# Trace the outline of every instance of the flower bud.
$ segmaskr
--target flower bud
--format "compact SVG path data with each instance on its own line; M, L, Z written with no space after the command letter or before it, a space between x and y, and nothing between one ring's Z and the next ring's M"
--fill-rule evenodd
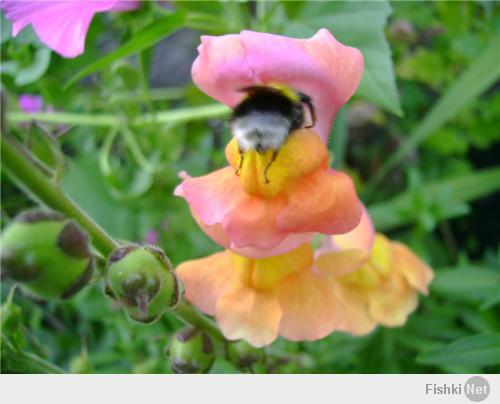
M167 310L175 306L179 299L179 285L168 259L160 249L152 246L143 246L129 245L115 250L108 259L106 275L106 293L111 297L121 303L133 320L145 323L156 321Z
M215 359L215 353L212 341L206 333L192 327L186 327L174 335L170 344L166 352L170 359L170 365L174 373L207 373L210 369Z
M228 359L240 369L252 369L252 367L258 363L263 362L264 356L264 351L260 349L256 349L249 344L243 340L237 340L239 341L229 342L227 346L227 355Z
M94 265L93 258L89 249L89 239L85 232L72 220L65 219L60 213L40 210L30 210L19 215L14 220L5 230L2 235L2 250L1 254L2 272L2 277L10 278L23 284L30 292L43 298L52 299L62 298L66 299L72 296L87 284L91 277Z

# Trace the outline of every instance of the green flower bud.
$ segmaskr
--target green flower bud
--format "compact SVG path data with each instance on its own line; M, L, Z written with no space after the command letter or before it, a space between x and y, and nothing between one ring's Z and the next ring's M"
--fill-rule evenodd
M179 299L179 285L168 259L160 249L152 246L142 246L130 245L115 250L108 259L106 275L106 293L123 305L132 319L139 322L148 323L155 321L167 310L174 307Z
M264 350L255 348L246 342L242 340L227 343L227 355L228 359L240 369L244 370L247 369L252 369L253 366L259 363L262 363L264 359Z
M94 264L89 248L89 240L87 235L74 221L66 219L58 213L40 210L32 210L20 214L5 230L2 235L2 250L1 255L2 277L10 278L21 283L32 293L46 299L68 298L72 296L87 284L92 275Z
M215 353L213 344L210 338L206 333L192 327L186 327L174 335L170 344L166 352L170 359L170 363L172 370L176 373L207 373L210 369L215 359Z

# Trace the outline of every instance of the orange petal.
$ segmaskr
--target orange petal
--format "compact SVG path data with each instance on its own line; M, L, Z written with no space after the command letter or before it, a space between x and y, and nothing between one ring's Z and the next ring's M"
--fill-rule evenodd
M357 270L367 262L370 257L369 254L359 249L350 249L348 250L331 252L327 251L318 255L315 262L318 270L323 274L338 276L344 275Z
M204 230L217 242L225 247L236 248L252 247L270 250L276 247L286 239L289 234L277 228L276 218L286 204L286 199L283 195L269 199L252 196L245 193L232 167L227 167L204 176L195 178L187 177L176 190L175 194L186 199L196 219Z
M178 277L184 285L187 299L207 314L214 315L217 301L226 289L227 287L236 282L239 282L234 269L233 259L230 252L225 251L217 253L205 258L187 261L179 265L176 269L176 273Z
M289 191L289 202L287 206L278 217L278 228L283 231L304 232L314 231L329 234L345 233L354 229L361 219L362 211L362 205L357 196L351 179L343 173L330 169L320 169L312 174L299 180Z
M339 283L336 290L340 300L341 300L345 309L345 318L343 322L339 327L339 331L343 331L355 335L365 335L371 332L376 327L376 323L370 316L368 303L365 295L353 288L347 287Z
M224 294L218 302L216 308L216 318L222 332L228 340L244 339L252 345L256 347L261 347L269 344L277 338L280 319L282 315L282 311L276 298L266 293L260 292L244 286L239 282L231 286L233 287Z
M398 268L412 287L424 294L428 294L428 286L432 280L434 275L432 269L421 260L407 247L403 244L398 242L392 242L392 248L394 256L394 266Z
M289 276L280 282L275 288L275 294L283 311L279 332L284 338L294 341L321 339L334 331L344 319L344 312L342 304L335 293L335 288L329 277L314 274L311 270L303 270Z
M250 246L265 249L269 249L275 247L287 237L288 233L277 228L276 218L283 209L286 204L286 199L282 196L270 199L248 196L241 200L239 204L233 209L222 224L230 238L233 245L239 248Z

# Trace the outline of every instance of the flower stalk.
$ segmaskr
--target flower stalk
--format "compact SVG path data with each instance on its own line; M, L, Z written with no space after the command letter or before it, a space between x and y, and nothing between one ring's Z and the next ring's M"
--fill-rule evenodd
M15 123L31 122L35 120L40 122L58 124L81 125L100 127L107 127L118 126L124 123L124 119L114 114L91 114L63 112L41 112L35 113L13 112L9 112L6 117L10 122ZM153 123L176 124L194 120L214 118L227 115L230 111L227 106L217 104L194 107L189 107L166 111L145 114L129 121L127 124L141 126Z

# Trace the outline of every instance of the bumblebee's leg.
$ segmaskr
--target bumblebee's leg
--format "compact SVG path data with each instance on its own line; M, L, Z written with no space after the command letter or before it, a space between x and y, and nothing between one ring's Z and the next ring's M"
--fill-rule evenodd
M236 171L235 170L235 175L238 176L240 175L244 160L244 153L242 149L240 148L238 149L240 157L239 165Z
M273 150L273 153L271 159L267 165L266 166L264 172L265 182L266 184L270 182L267 176L267 173L270 167L276 159L279 150L277 149L278 150Z

